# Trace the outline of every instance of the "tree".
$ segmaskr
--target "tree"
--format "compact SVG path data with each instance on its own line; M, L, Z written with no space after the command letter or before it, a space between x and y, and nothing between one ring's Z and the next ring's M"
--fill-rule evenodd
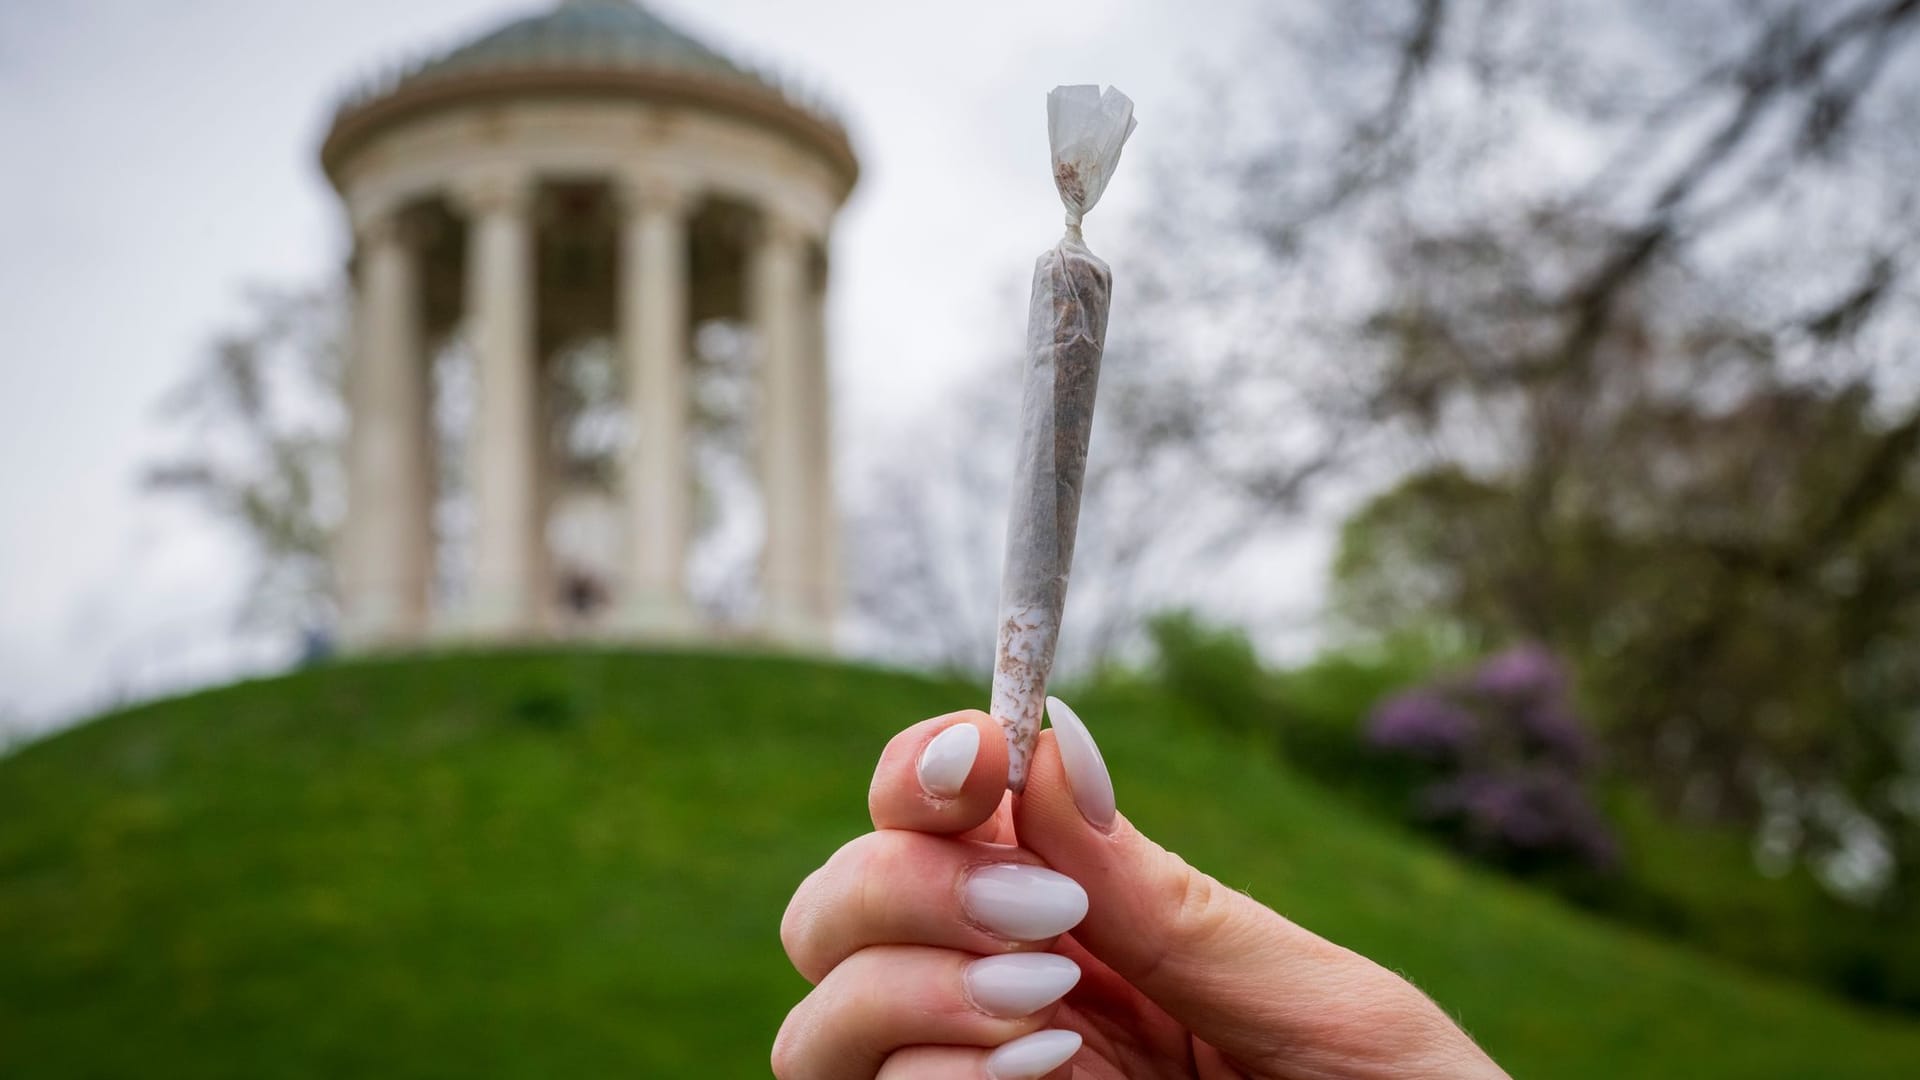
M992 670L1021 384L1013 364L960 383L933 407L884 437L894 449L872 456L852 478L850 588L856 647L888 659L983 678ZM1129 452L1121 434L1103 412L1097 413L1057 670L1090 669L1143 646L1148 615L1179 603L1192 587L1190 534L1176 526L1189 505L1176 479L1148 473ZM1103 367L1129 362L1111 351Z
M1899 521L1913 512L1920 406L1910 374L1919 144L1905 131L1920 95L1920 0L1515 4L1501 0L1361 0L1278 26L1253 81L1227 87L1182 166L1201 180L1164 187L1155 243L1162 263L1160 339L1175 363L1152 372L1163 392L1136 394L1127 417L1142 447L1201 467L1256 520L1315 492L1393 488L1348 530L1345 571L1350 612L1452 618L1489 640L1540 639L1576 657L1599 699L1610 748L1678 807L1753 823L1791 822L1807 855L1885 861L1881 884L1918 872L1912 661L1914 554Z
M338 620L338 591L331 560L334 538L345 509L340 453L346 425L343 397L346 297L339 287L257 289L248 294L246 324L217 337L202 364L162 405L181 433L181 447L146 471L145 484L149 489L192 497L247 538L255 557L242 619L245 624L325 632Z

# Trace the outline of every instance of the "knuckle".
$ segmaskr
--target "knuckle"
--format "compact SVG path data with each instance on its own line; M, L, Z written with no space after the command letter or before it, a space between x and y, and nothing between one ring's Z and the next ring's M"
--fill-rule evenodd
M790 961L804 972L802 961L808 943L813 936L813 930L818 918L816 905L812 901L818 890L816 880L822 871L817 870L807 876L796 890L783 914L780 926L780 939L784 950Z
M981 1040L996 1044L1040 1026L1034 1016L1009 1018L992 1015L975 1003L964 981L965 955L939 948L915 945L876 945L861 949L842 962L822 985L820 995L829 1010L864 1026L885 1025L884 1017L911 1017L916 1029Z
M846 843L800 884L782 916L780 934L783 947L799 973L817 984L842 957L834 951L864 938L886 920L890 895L898 893L906 874L912 874L915 855L925 838L911 833L881 831L861 835Z
M793 1074L791 1066L793 1056L784 1026L774 1041L770 1057L770 1071L777 1080L792 1080Z
M916 856L929 838L914 833L896 830L879 830L861 836L843 846L828 863L842 878L849 900L864 901L872 890L898 886L912 870ZM862 903L856 909L863 913L873 910Z
M1217 939L1230 922L1231 913L1225 889L1208 875L1189 871L1179 904L1176 922L1182 938L1188 942L1209 941Z
M904 865L908 860L908 843L913 837L909 834L882 831L870 834L861 849L861 855L847 900L849 915L862 927L871 927L885 922L889 896L900 887Z
M863 853L871 834L865 834L846 843L802 881L791 898L781 920L780 937L783 948L796 969L810 982L818 983L832 965L827 953L832 923L839 915L851 882L857 882L865 857Z
M777 1080L796 1080L800 1076L801 1048L805 1038L806 1023L803 1011L806 1005L805 1000L791 1009L776 1035L770 1054L770 1068Z
M855 880L866 875L877 860L884 856L880 850L889 845L887 833L876 831L856 836L841 846L828 860L822 870L841 880Z
M1216 939L1230 923L1232 906L1225 888L1209 876L1180 863L1164 887L1169 915L1169 937L1176 948L1185 949Z
M1190 867L1176 856L1166 852L1162 870L1148 888L1147 898L1158 917L1155 921L1161 930L1146 956L1141 978L1151 979L1169 965L1204 951L1209 943L1217 941L1231 927L1234 906L1226 889L1211 877Z

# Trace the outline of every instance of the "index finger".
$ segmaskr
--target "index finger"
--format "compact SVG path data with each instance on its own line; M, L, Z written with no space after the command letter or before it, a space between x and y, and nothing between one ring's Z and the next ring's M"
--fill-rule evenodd
M875 827L951 835L967 833L994 822L1007 786L1007 750L1000 723L980 710L964 710L924 721L896 734L883 752L869 790L869 809ZM997 839L988 834L979 839Z

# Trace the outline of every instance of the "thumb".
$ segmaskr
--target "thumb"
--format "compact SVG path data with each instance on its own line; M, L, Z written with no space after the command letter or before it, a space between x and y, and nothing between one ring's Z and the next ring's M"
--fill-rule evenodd
M1086 725L1058 699L1047 700L1051 730L1041 736L1031 763L1028 786L1014 808L1018 842L1082 885L1089 897L1088 915L1072 932L1073 938L1178 1022L1245 1068L1263 1074L1320 1071L1329 1066L1406 1065L1429 1059L1437 1036L1465 1039L1435 1006L1397 975L1296 925L1245 894L1226 887L1143 835L1116 811L1111 778Z

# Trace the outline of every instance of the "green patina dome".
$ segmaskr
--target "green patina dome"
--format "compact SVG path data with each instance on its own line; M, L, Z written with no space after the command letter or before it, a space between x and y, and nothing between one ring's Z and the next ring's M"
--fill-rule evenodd
M408 80L538 67L585 66L600 67L671 68L765 82L727 57L630 0L565 0L552 10L515 21L426 63L407 76Z
M392 124L451 105L543 94L610 96L668 101L724 111L789 133L830 159L851 185L859 170L842 124L817 101L805 99L764 72L746 66L683 31L632 0L563 0L549 10L510 22L474 40L394 71L351 92L340 106L320 154L330 176L371 134Z

